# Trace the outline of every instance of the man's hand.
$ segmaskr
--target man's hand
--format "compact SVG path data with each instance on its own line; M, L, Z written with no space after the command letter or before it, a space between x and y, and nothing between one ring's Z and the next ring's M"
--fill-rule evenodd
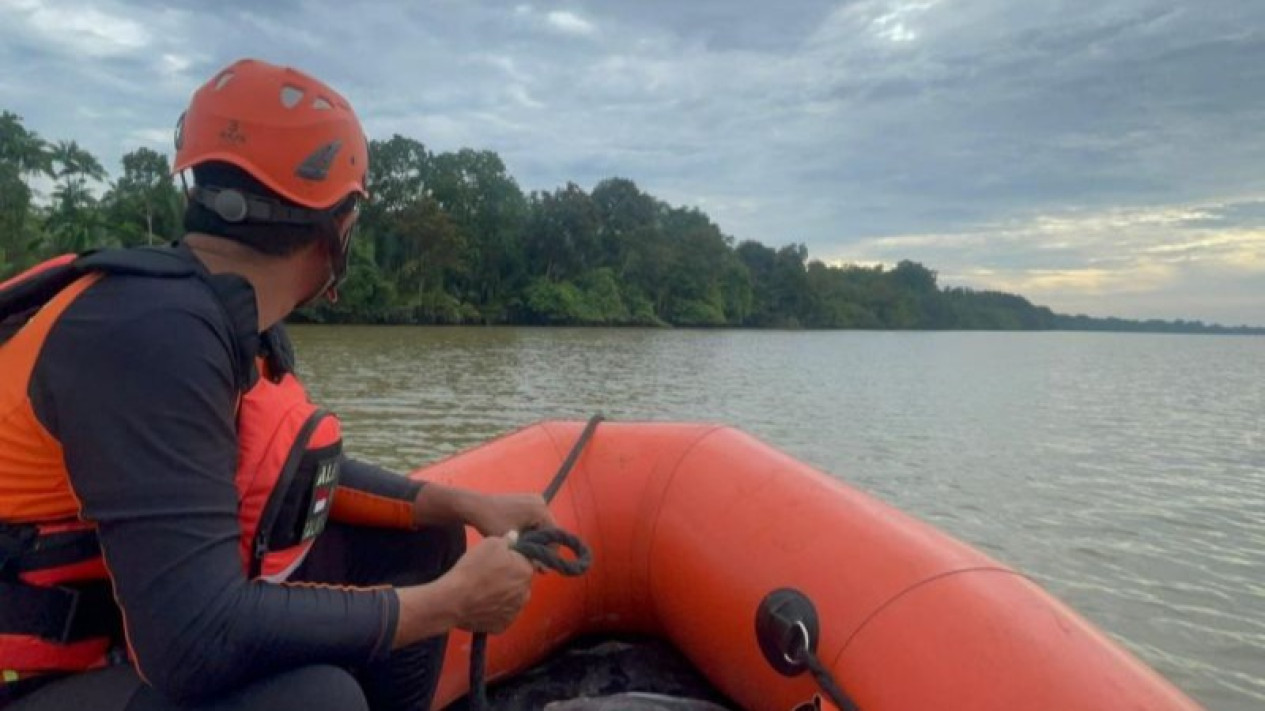
M421 490L414 505L414 521L416 525L460 523L474 527L484 536L502 536L513 530L518 531L534 528L555 527L556 523L542 497L536 494L486 494L444 486L436 483L428 483Z
M467 523L476 528L483 536L503 536L512 531L521 531L536 528L549 528L556 527L556 523L542 496L535 494L499 494L497 495L484 495L472 511Z
M445 632L455 627L474 632L499 633L507 629L522 610L530 595L533 567L527 558L514 551L508 538L490 537L481 541L462 556L451 570L432 583L395 589L400 607L393 648L399 648Z
M534 570L528 559L513 550L509 538L490 537L481 541L458 561L449 574L463 581L465 592L461 597L461 604L456 626L474 632L501 633L510 626L528 600Z

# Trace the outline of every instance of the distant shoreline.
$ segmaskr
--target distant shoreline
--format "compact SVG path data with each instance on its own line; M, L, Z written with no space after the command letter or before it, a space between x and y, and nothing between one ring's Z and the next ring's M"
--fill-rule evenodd
M287 326L319 327L330 326L434 327L441 328L516 328L547 329L639 329L660 331L677 330L700 331L807 332L911 333L1090 333L1217 336L1265 336L1265 327L1228 327L1216 325L1184 330L1155 328L1051 328L1017 329L983 328L968 329L962 328L846 328L724 325L620 324L569 323L550 324L505 322L493 323L437 323L346 321L317 321L304 318L300 315L287 321Z
M296 314L296 322L437 325L609 326L896 331L1058 331L1265 335L1265 327L1229 326L1184 320L1136 320L1059 314L1013 293L938 285L936 271L908 258L892 266L829 263L810 258L805 244L792 242L775 248L754 240L737 241L700 209L666 204L623 177L601 180L590 192L571 182L555 190L524 193L496 152L466 149L435 154L415 139L398 135L370 142L369 193L376 196L361 213L338 303L322 303ZM52 256L104 247L125 247L178 240L183 233L183 202L164 154L141 147L123 157L123 175L98 199L86 186L109 179L104 166L72 140L51 143L25 128L17 115L0 110L0 143L15 147L0 157L0 192L12 198L0 206L0 280ZM56 183L52 202L36 203L33 178L41 176Z

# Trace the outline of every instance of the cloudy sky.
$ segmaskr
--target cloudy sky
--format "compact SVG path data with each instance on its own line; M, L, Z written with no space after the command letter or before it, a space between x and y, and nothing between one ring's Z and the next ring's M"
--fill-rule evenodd
M572 180L589 189L602 177L627 176L658 198L703 209L736 239L807 243L811 256L833 262L919 261L940 272L942 283L1010 290L1065 312L1265 324L1265 0L594 0L511 2L448 0L389 3L218 0L214 3L96 0L0 0L0 108L17 112L46 139L76 138L117 172L119 156L138 145L168 150L173 122L196 85L237 57L252 56L301 67L332 83L356 105L372 138L405 133L439 152L465 146L497 150L525 190L550 189Z

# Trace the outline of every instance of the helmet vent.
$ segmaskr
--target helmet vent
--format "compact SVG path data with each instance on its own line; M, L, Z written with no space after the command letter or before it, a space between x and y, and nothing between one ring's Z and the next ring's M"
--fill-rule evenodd
M297 169L296 174L302 178L315 181L322 181L326 179L334 158L342 146L342 140L336 140L328 143L311 153Z
M322 96L318 96L312 103L312 108L316 110L331 110L335 107L329 102L329 100Z
M234 72L230 71L224 71L215 81L213 90L218 91L224 88L235 76Z
M304 91L297 87L289 85L285 85L281 88L280 95L280 100L283 106L288 109L294 108L302 99L304 95Z

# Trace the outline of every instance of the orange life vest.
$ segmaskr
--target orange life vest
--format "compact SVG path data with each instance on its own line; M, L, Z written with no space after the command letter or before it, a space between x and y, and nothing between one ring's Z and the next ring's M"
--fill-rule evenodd
M82 520L58 442L36 418L27 388L42 345L62 312L88 287L115 272L165 278L200 278L202 272L189 255L170 248L103 251L77 258L72 255L52 260L0 285L0 675L0 699L6 682L15 684L32 675L82 670L105 664L121 628L92 522ZM257 358L256 377L242 388L237 412L238 460L235 482L239 497L240 545L244 571L252 578L281 581L297 567L328 520L342 459L340 424L335 417L313 405L284 358Z

